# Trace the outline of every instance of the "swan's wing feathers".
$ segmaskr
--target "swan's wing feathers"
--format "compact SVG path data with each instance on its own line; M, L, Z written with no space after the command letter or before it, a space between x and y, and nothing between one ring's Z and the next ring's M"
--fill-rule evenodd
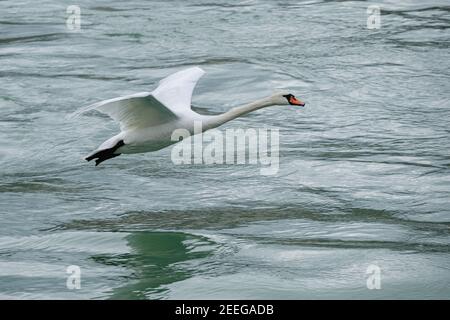
M72 116L76 116L87 111L94 109L106 114L116 121L120 123L120 127L122 131L131 129L148 127L157 125L176 119L177 117L172 111L167 108L151 94L147 92L143 92L135 94L117 98L101 101L83 108L73 114Z
M69 117L77 116L87 111L95 109L106 114L119 123L122 131L134 128L141 128L159 125L171 121L180 117L187 112L191 111L191 103L192 93L196 84L200 78L205 73L200 67L193 67L175 73L161 80L158 87L152 92L144 92L102 101L82 108L74 113Z
M205 73L200 67L193 67L175 73L161 80L158 87L152 92L152 95L176 114L180 114L191 110L191 100L193 91L198 81Z

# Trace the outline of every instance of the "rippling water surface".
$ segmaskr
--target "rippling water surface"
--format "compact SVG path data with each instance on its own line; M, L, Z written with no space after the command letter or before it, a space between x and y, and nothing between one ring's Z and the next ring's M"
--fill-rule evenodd
M90 1L80 0L82 31L70 32L66 29L67 7L72 1L0 1L0 298L19 298L163 298L450 298L450 101L450 7L447 1L226 1ZM140 91L150 91L161 77L195 64L208 71L196 88L192 104L208 112L217 113L271 93L274 88L288 89L307 102L306 108L270 107L229 123L224 128L278 128L280 132L280 169L276 176L262 176L255 165L174 165L170 160L170 148L155 153L121 156L96 167L82 161L83 156L117 131L117 125L100 114L90 113L69 121L65 117L79 107L101 100ZM81 290L66 289L66 267L77 264L82 271ZM381 29L367 30L367 7L373 3L381 6ZM371 264L381 269L381 290L368 290L366 283Z

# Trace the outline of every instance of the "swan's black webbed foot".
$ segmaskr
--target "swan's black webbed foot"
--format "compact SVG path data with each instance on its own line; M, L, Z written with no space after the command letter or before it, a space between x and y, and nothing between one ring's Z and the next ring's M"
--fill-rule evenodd
M125 143L121 139L114 147L96 152L95 154L88 156L88 157L84 159L89 162L90 161L96 158L95 162L95 166L97 166L102 162L104 161L118 156L122 154L117 154L113 153L120 147L125 145Z

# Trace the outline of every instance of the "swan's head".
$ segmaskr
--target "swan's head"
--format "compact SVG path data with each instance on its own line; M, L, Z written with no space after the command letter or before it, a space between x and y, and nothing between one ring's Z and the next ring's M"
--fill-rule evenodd
M272 96L272 100L274 104L279 105L294 105L303 107L305 104L304 102L296 98L293 94L289 93L283 93L278 93Z

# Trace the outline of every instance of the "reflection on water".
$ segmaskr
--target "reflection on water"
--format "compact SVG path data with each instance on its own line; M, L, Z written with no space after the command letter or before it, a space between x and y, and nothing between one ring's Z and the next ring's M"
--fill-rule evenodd
M189 270L186 266L190 260L206 257L212 250L211 245L207 240L182 233L150 232L134 232L125 237L127 244L130 248L130 252L122 255L108 255L104 254L91 257L95 262L106 265L119 266L127 269L131 273L126 278L125 285L114 289L109 297L111 299L141 299L151 297L159 297L165 291L161 286L189 278L196 270Z
M449 251L450 233L449 78L450 10L447 1L381 1L381 29L367 30L367 1L228 1L222 4L211 1L103 1L93 4L85 0L77 1L82 13L80 33L66 31L66 4L53 0L45 0L36 4L25 1L2 2L0 13L0 204L0 298L152 298L447 298L450 293ZM208 71L195 90L193 105L202 114L216 114L271 93L275 89L288 89L307 102L307 108L276 107L264 109L227 124L225 128L278 128L280 133L280 170L276 176L264 177L254 165L172 165L169 148L156 153L121 156L98 168L86 165L82 157L118 130L116 124L95 111L69 121L65 117L81 106L120 95L151 90L163 76L195 64ZM367 290L366 271L371 264L381 267L383 290ZM81 290L66 289L66 267L77 264L82 270Z

